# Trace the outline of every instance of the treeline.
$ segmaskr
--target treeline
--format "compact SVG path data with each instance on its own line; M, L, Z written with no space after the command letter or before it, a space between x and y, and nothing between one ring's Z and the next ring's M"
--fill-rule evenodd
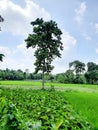
M37 74L32 73L24 72L20 69L16 70L11 70L7 68L6 70L0 70L0 80L38 80L42 79L42 74L41 73Z
M83 63L77 60L75 61L74 61L70 63L69 64L69 70L68 70L64 73L58 74L56 75L56 79L58 82L65 83L70 83L85 84L98 84L98 66L97 64L92 62L88 62L86 66L84 63Z
M45 78L45 80L48 80L56 82L64 83L68 83L85 84L98 84L98 66L97 64L92 62L88 62L86 66L84 63L83 63L77 60L75 61L74 61L70 63L69 64L69 69L65 71L67 72L57 74L55 75L49 74L48 76L46 73ZM23 72L23 71L19 69L20 70L11 70L7 69L5 70L0 70L0 80L42 80L42 74L40 73L37 74L33 73Z

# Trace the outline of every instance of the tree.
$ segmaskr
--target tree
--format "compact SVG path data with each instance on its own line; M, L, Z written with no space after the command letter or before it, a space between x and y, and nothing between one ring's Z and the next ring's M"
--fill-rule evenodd
M73 71L69 69L69 71L68 69L65 73L66 77L66 79L65 83L73 83L75 75L74 75Z
M70 63L69 63L69 67L73 67L73 70L75 72L76 75L76 81L80 81L79 77L80 78L81 73L83 73L85 71L85 64L77 60L76 60ZM79 80L78 79L79 79ZM78 82L77 82L78 83Z
M85 74L86 79L88 83L94 84L98 84L98 65L92 62L88 62L87 65L87 72Z
M69 67L72 67L73 65L73 69L76 74L77 75L78 75L84 72L85 70L85 64L77 60L74 61L70 63L69 62Z
M51 65L52 61L57 57L61 58L60 50L63 50L63 48L61 40L61 36L62 32L61 31L57 26L56 22L52 21L53 20L49 21L46 21L46 22L41 18L40 20L38 17L35 21L31 22L31 24L33 27L33 33L31 34L29 34L28 38L25 40L27 48L32 47L32 48L36 48L35 54L36 60L34 64L36 66L35 71L35 73L38 73L38 71L42 71L42 89L44 89L44 74L46 73L50 73L53 69L55 67Z

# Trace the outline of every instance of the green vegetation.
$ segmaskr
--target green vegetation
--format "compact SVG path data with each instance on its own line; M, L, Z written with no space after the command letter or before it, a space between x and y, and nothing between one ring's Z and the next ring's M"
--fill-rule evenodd
M7 88L8 87L13 88L18 87L22 87L25 88L23 87L28 88L37 88L37 87L41 88L41 81L40 80L36 81L37 80L29 81L11 81L7 80L9 81L0 81L0 85L4 86L5 84ZM45 82L45 84L46 88L51 86L52 84L55 88L59 88L61 91L62 89L66 90L66 88L70 89L71 88L72 89L77 88L75 89L80 88L89 88L95 90L98 88L98 85L94 85L84 84L67 84L61 83L49 82Z
M44 89L44 79L45 73L50 73L52 69L53 71L54 66L51 64L56 57L61 57L61 55L60 51L63 50L63 43L61 41L61 35L62 33L60 29L58 28L57 23L51 20L49 21L45 21L41 18L37 18L35 21L31 22L31 24L33 27L33 33L31 34L29 34L28 38L25 40L27 48L31 47L36 49L34 56L36 57L36 60L34 64L36 68L35 69L35 73L38 73L40 70L42 73L42 89Z
M59 93L56 95L60 95L66 102L69 101L73 108L76 112L77 113L83 118L81 119L85 119L93 124L94 128L94 130L97 130L98 128L98 87L97 85L93 85L75 84L68 84L52 83L52 84L56 90L60 90L60 92L56 91L52 92L52 94ZM46 96L49 92L50 95L50 92L49 91L45 91L33 90L36 89L41 89L41 81L0 81L0 89L1 87L0 93L0 97L2 92L2 98L0 98L0 100L3 99L6 105L6 102L9 107L10 107L11 103L12 104L14 104L15 108L16 114L18 111L19 116L19 120L22 121L23 117L22 118L23 114L21 113L23 108L23 107L21 107L19 108L16 104L19 100L20 97L21 99L23 106L24 106L24 101L27 105L29 103L26 103L31 101L32 100L28 100L28 97L33 97L34 93L37 93L37 95L40 95L41 92L42 98L45 94L43 93L47 93ZM47 82L49 83L45 83L47 90L51 89L51 83ZM28 122L29 118L27 117L26 116L26 121L24 122ZM58 104L63 101L60 101L57 97ZM22 89L15 89L17 88L24 88ZM14 94L18 95L18 97L14 95ZM39 124L41 123L38 120ZM20 122L22 123L21 125L25 123ZM50 97L49 94L48 97ZM31 123L31 118L30 121ZM1 104L0 106L2 106ZM31 104L32 106L32 103ZM68 105L69 107L69 104ZM31 111L30 112L31 114Z
M87 119L94 124L95 128L95 130L98 130L98 90L97 93L87 92L83 93L85 92L76 92L70 91L65 93L63 94L65 94L67 99L72 105L77 113L78 113Z
M98 84L98 65L92 62L88 62L87 65L87 67L85 64L81 62L76 60L76 61L71 62L69 65L69 68L71 68L65 71L67 72L57 74L55 75L49 74L45 74L44 77L45 81L51 81L59 83L72 84ZM5 70L0 70L0 80L42 80L42 73L36 73L38 74L33 73L29 73L29 68L28 70L27 68L28 72L23 72L23 71L19 69L20 70L9 70L8 68ZM87 68L85 71L85 65Z
M51 91L28 90L22 89L6 89L2 87L1 86L0 93L0 130L44 130L88 130L92 129L91 125L85 120L78 115L76 113L68 103L64 96L61 92Z

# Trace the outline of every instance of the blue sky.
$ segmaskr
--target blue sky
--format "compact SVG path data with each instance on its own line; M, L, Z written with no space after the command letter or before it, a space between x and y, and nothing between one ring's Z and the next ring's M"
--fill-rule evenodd
M0 53L3 53L5 56L4 60L0 65L0 69L7 69L5 68L14 69L22 69L24 72L27 68L31 71L29 72L34 72L34 70L35 66L33 65L35 60L34 54L34 50L30 49L26 49L26 43L23 41L27 38L28 34L32 32L32 28L30 24L30 22L36 20L34 19L43 17L42 18L47 21L52 19L52 20L56 21L59 27L62 31L63 32L62 39L64 49L62 53L62 57L61 59L57 58L53 63L55 67L52 73L58 73L65 72L68 68L69 62L76 60L79 60L85 63L89 62L93 62L98 63L98 13L97 15L98 9L98 0L16 0L0 0L0 13L4 18L6 20L2 23L0 23L1 28L2 26L2 30L0 33Z

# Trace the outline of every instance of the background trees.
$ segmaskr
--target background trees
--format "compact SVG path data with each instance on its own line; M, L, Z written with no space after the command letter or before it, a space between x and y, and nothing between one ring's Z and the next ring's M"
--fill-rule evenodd
M57 57L61 57L60 50L63 50L63 48L61 40L61 36L62 32L61 31L57 26L56 22L52 21L53 20L46 22L41 18L40 20L39 18L34 21L30 23L33 27L33 32L31 35L30 33L28 37L25 41L27 46L27 48L32 47L32 48L36 48L35 54L36 60L34 64L36 66L35 70L35 74L36 73L40 71L42 71L42 89L44 89L44 74L46 73L50 73L51 71L51 70L55 67L51 65L52 61Z
M95 84L97 84L98 82L98 65L92 62L88 62L87 65L87 73L86 71L85 76L86 78L88 83Z
M79 75L79 77L78 79L75 72L74 74L74 71L69 69L64 72L65 73L59 73L58 75L58 73L54 75L52 74L45 75L45 80L55 82L66 83L70 83L85 84L85 83L88 84L98 84L98 66L97 64L92 62L88 62L87 65L85 72L84 74L84 72ZM28 73L26 76L26 72L23 72L23 71L19 69L20 70L9 70L8 68L5 70L0 70L0 80L42 80L42 73L36 73L38 74L32 73Z
M76 75L75 76L74 83L84 83L85 79L83 77L83 75L82 75L85 70L85 64L77 60L74 61L70 63L69 64L70 69L72 67L73 67L73 71Z

